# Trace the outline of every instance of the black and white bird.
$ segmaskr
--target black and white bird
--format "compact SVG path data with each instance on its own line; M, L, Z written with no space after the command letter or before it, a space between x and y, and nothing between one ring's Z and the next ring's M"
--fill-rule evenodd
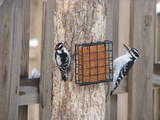
M68 77L67 74L67 70L70 64L70 62L71 58L69 53L67 49L65 48L63 43L58 43L55 48L55 52L56 50L55 55L56 62L58 67L61 72L62 80L66 81Z
M110 83L108 95L106 99L106 101L108 100L113 93L114 91L119 85L122 80L127 74L132 67L135 62L139 57L139 53L137 49L128 47L125 44L124 47L125 47L127 51L126 54L117 58L113 61L113 82Z

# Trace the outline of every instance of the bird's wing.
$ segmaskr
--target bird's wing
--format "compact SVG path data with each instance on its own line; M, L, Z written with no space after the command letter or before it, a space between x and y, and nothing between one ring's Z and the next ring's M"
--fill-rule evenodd
M120 72L118 77L121 76L122 73L124 77L125 76L126 76L129 71L132 67L134 63L133 61L130 61L124 65L121 70L121 72Z
M127 74L133 65L135 63L132 61L130 61L124 65L121 69L117 78L115 78L115 80L113 84L113 90L111 91L114 91L119 85L121 81Z
M69 56L65 53L64 52L61 62L62 60L63 65L62 63L61 66L60 66L62 71L66 71L66 69L69 65Z
M127 63L122 67L118 76L116 80L115 78L115 81L111 82L113 83L110 83L108 91L109 91L106 98L106 100L107 102L109 98L110 100L110 95L112 95L114 91L119 85L121 81L127 74L132 67L134 63L133 61L130 61Z

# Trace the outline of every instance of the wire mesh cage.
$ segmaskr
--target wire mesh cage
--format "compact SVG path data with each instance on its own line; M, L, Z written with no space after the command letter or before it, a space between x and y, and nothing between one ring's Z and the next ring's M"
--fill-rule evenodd
M113 67L113 46L112 41L109 41L107 40L103 42L92 43L76 44L75 47L76 56L75 59L75 77L76 83L82 85L86 85L95 84L103 82L108 82L113 80L113 75L112 71Z

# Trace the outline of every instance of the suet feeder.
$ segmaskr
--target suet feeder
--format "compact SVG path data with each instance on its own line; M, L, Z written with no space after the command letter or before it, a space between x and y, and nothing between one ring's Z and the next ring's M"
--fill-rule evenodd
M95 84L103 82L112 81L113 75L112 71L113 67L113 63L112 65L113 59L113 46L112 41L109 41L107 40L103 42L92 43L76 44L75 47L76 54L75 61L75 77L76 83L82 85L86 85Z

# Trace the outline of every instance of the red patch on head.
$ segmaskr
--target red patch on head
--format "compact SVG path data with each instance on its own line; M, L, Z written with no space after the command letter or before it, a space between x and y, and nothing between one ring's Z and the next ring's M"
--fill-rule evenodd
M59 47L55 47L55 50L59 49L57 48Z

